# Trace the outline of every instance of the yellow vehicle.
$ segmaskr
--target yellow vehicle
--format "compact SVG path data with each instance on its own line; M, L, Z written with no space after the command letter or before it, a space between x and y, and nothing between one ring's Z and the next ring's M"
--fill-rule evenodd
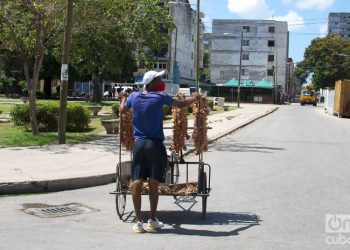
M300 97L300 102L301 106L304 106L306 104L312 104L313 106L317 106L317 97L316 93L313 89L309 88L310 89L302 90Z

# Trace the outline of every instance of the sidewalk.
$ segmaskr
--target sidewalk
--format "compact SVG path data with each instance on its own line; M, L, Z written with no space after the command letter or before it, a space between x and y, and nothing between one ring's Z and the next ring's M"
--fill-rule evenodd
M119 148L118 137L115 135L107 135L102 139L81 144L69 145L54 145L38 147L4 148L0 148L0 195L9 194L54 191L87 187L106 184L114 181L115 167L119 159ZM212 142L276 110L277 106L273 105L257 104L243 104L241 109L208 116L208 126L212 127L208 132L208 141ZM164 131L166 139L165 143L168 149L171 142L172 134L172 130L168 129ZM122 161L130 160L130 152L122 150ZM189 143L187 153L192 152L193 148ZM189 127L193 126L193 121L189 121ZM163 127L168 127L172 125L171 123Z

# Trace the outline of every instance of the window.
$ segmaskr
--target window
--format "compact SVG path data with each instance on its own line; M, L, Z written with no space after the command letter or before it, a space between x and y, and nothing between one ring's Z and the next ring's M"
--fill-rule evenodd
M274 33L275 31L275 27L273 26L269 26L268 29L269 34L270 33Z
M250 46L250 40L243 40L242 42L242 46Z
M246 76L244 75L248 75L248 70L246 69L241 69L241 75Z
M159 63L159 69L163 69L163 64L161 63Z
M167 69L167 64L165 63L163 63L163 69Z
M243 54L242 56L242 60L249 60L249 54Z
M250 32L250 26L243 26L243 31L248 32Z
M274 74L273 69L267 69L267 75L269 76L273 76L273 72Z
M223 71L220 71L220 78L223 79L225 78L225 71L221 70Z
M273 62L274 60L274 55L268 55L268 62Z
M268 40L268 47L274 47L275 45L275 41L273 40Z

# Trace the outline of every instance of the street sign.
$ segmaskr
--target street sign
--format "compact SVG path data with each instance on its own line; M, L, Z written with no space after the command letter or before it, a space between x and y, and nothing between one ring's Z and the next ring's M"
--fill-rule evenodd
M61 81L68 81L68 64L62 64L61 69Z

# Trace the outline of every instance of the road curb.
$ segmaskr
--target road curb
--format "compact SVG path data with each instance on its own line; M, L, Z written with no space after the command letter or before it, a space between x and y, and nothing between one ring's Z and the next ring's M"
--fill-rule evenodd
M108 174L91 176L81 177L62 179L49 180L37 181L19 182L7 183L0 183L0 195L26 194L31 193L35 193L52 192L68 190L84 188L102 185L108 184L113 182L116 180L115 173L111 173L113 174Z
M115 182L115 173L109 173L109 174L80 177L71 178L63 179L47 180L39 181L17 182L5 183L0 183L0 195L26 194L31 193L35 193L52 192L68 190L84 188L96 186L109 184ZM278 110L278 107L274 107L266 112L255 117L235 127L222 132L212 138L208 138L208 144L211 144L219 139L232 133L252 123L257 120L266 116ZM196 149L191 149L184 153L184 155L188 155L194 153Z

